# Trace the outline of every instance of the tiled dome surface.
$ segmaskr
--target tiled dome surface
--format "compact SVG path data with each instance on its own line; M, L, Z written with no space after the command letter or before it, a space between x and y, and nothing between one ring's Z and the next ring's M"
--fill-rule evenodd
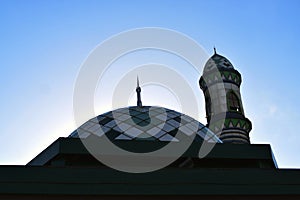
M211 70L219 68L219 69L223 68L224 69L234 69L234 68L230 61L226 58L225 57L218 54L214 54L206 63L204 69L204 73L207 72L211 71Z
M78 138L84 138L88 137L92 134L101 137L105 134L111 140L137 140L179 142L179 139L175 136L179 132L187 138L191 138L191 135L196 132L195 140L221 143L221 141L215 134L202 124L194 119L186 115L170 109L160 107L146 106L142 107L134 106L132 107L122 108L102 114L89 120L69 135L69 137Z

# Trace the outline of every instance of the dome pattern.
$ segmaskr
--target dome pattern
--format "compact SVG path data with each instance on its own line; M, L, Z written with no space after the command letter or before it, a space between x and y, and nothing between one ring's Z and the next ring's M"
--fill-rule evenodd
M101 137L105 134L109 139L114 141L125 140L134 140L174 142L179 142L179 139L175 137L179 133L183 133L185 139L190 139L192 134L196 132L194 140L201 141L205 140L211 142L223 143L212 131L196 120L186 115L170 109L160 107L148 106L138 107L137 105L132 107L122 108L112 111L107 112L89 120L68 136L72 138L86 138L93 135Z
M200 88L206 90L207 88L208 87L217 83L230 83L234 84L239 87L240 86L242 81L241 74L236 70L235 70L233 66L229 60L223 56L220 55L215 52L215 54L209 58L205 65L203 72L203 74L199 80Z
M204 69L204 73L205 73L218 68L229 69L234 69L234 68L230 61L226 58L216 53L210 58L209 59L205 65Z

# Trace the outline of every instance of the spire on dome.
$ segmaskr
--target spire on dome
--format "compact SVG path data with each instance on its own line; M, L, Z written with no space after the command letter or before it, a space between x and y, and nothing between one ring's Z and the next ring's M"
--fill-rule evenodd
M216 47L214 45L214 54L218 54L216 52Z
M136 89L137 95L137 105L138 107L142 107L141 94L141 89L139 85L139 79L137 75L137 85Z

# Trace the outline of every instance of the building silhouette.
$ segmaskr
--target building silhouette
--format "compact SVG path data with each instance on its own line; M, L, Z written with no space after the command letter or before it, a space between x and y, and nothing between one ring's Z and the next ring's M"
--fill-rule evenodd
M142 101L141 88L137 79L137 106L121 108L102 114L89 120L65 138L59 138L34 158L25 166L0 166L0 199L165 199L296 199L300 199L300 169L278 169L276 162L269 144L250 144L249 133L252 127L250 120L245 116L240 93L241 75L233 66L227 58L216 53L216 49L214 54L207 62L199 82L201 88L204 94L207 120L206 126L185 114L167 108L150 106L143 106ZM185 142L191 142L186 151L167 166L156 171L145 173L128 173L115 170L100 162L84 144L98 144L105 136L112 144L124 150L135 153L145 159L144 168L148 167L146 153L155 151L163 148L170 144L179 145ZM118 160L120 165L135 167L134 158L130 156L111 152L104 149L101 156ZM199 158L199 153L203 145L214 144L212 150L203 158ZM157 155L151 158L160 162L164 158L172 157L174 152L169 154Z

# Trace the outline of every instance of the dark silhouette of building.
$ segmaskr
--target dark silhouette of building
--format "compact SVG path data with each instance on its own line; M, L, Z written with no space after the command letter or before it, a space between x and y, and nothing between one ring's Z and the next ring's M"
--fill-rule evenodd
M196 120L184 114L165 108L160 107L142 106L141 89L138 81L136 90L137 94L137 106L122 108L102 114L89 120L72 133L66 138L59 138L33 159L25 166L0 166L0 199L128 199L259 199L300 199L300 169L278 169L270 145L266 144L250 144L249 133L251 129L251 122L245 117L239 89L241 82L241 75L226 58L215 53L205 65L203 75L200 79L200 86L204 93L206 103L207 125L202 124ZM174 162L162 169L147 173L128 173L115 170L108 167L100 162L89 152L84 144L85 142L101 140L105 136L115 145L130 152L141 153L136 156L144 156L144 153L160 149L171 143L178 144L191 140L191 144L185 152ZM101 155L122 160L121 164L130 165L132 157L125 155L113 154L104 150ZM199 152L203 144L216 144L205 158L199 159ZM172 153L153 157L158 160L164 157L172 156Z

